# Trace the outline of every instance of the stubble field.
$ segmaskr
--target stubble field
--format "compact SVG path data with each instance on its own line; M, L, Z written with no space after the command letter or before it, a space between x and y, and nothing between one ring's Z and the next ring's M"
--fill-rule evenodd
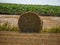
M40 16L40 17L43 22L43 29L46 28L48 28L60 26L60 17L56 17L48 16ZM16 26L18 26L18 20L20 16L21 15L1 15L0 13L0 23L2 24L7 22L9 24Z
M60 34L58 33L22 33L16 32L10 31L12 32L8 31L0 31L0 45L60 45ZM40 16L41 20L42 18L43 24L43 29L46 28L50 28L56 26L60 26L60 17L56 17L46 16ZM19 15L0 15L0 24L2 24L8 22L8 24L15 25L13 26L18 26L18 23Z

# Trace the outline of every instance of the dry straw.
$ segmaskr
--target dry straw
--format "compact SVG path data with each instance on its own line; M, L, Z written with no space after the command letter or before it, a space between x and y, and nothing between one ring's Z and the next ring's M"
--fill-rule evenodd
M19 17L18 24L19 29L20 27L21 32L30 33L34 32L35 33L41 32L39 31L42 30L42 22L39 16L37 16L39 15L33 12L27 12L23 14Z

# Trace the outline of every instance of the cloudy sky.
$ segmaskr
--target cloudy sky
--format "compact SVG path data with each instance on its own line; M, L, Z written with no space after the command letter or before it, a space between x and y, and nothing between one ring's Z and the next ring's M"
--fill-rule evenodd
M49 5L59 5L60 7L60 0L0 0L0 3L13 3L24 4L38 4Z

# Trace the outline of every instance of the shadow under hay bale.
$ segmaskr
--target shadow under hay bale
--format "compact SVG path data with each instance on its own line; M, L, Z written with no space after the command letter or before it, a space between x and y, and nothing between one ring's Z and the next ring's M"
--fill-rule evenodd
M42 31L42 22L39 16L35 13L31 12L28 12L23 14L19 17L18 24L19 29L20 27L21 32L28 33L39 33L40 31L41 29Z

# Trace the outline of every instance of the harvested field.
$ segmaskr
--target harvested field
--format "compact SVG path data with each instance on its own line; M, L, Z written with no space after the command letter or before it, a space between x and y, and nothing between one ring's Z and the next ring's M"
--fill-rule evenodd
M0 45L60 45L60 34L56 33L58 34L54 33L42 33L44 34L38 33L24 33L12 32L7 32L9 31L5 32L7 31L3 32L4 31L1 32L0 30Z
M15 32L11 31L13 32L5 31L0 31L0 45L60 45L60 34L58 33L23 33ZM60 26L60 17L56 17L44 16L40 16L43 21L43 28L50 28L56 26ZM18 24L19 15L0 15L0 23L2 24L8 22L9 24L18 26L17 22Z
M40 16L40 17L43 21L43 28L49 28L53 27L60 26L60 17L56 17L46 16ZM0 23L4 23L8 22L10 24L18 26L17 22L18 24L19 15L1 15L0 13Z

